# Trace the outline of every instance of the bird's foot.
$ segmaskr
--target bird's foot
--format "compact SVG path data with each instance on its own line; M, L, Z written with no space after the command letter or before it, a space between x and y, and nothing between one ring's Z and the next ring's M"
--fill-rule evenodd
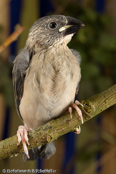
M71 103L70 107L68 108L70 115L71 119L72 117L72 108L76 109L77 112L81 120L82 124L84 123L83 119L82 112L78 106L79 105L81 105L83 108L83 106L80 102L76 100L75 103ZM80 134L81 130L80 125L79 127L75 129L75 133L78 134Z
M27 145L29 145L28 134L28 132L25 126L19 126L17 131L17 135L18 141L17 145L19 145L21 142L22 141L24 151L27 156L27 158L31 158L29 156Z
M81 133L81 127L80 126L76 128L75 129L74 133L79 134Z

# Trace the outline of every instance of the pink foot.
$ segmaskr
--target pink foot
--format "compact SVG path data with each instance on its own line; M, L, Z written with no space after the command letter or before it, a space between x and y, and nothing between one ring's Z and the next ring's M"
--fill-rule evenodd
M83 106L80 102L76 100L75 103L71 103L70 107L68 108L70 115L71 119L72 117L72 108L76 109L77 112L81 119L82 125L84 123L82 113L79 107L77 106L80 105L83 107ZM75 133L78 134L80 134L81 130L80 125L79 127L75 129Z
M27 137L28 132L26 128L24 127L26 126L19 126L17 131L17 135L18 141L17 145L19 145L21 142L22 141L23 146L25 154L27 155L27 158L30 158L28 152L27 144L28 145L29 145L28 136Z
M81 130L81 127L80 126L76 128L75 129L74 133L79 134L80 134Z

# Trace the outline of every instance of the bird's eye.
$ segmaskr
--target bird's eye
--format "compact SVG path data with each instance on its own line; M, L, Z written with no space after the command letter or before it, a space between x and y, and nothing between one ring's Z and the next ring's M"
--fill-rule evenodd
M57 28L57 24L54 22L50 22L52 23L48 23L50 24L48 25L50 29L56 29Z

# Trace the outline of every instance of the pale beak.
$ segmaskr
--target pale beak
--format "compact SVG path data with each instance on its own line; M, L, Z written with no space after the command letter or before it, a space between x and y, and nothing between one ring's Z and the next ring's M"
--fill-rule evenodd
M68 28L72 27L72 25L68 25L61 27L59 30L59 32L61 32L67 29Z

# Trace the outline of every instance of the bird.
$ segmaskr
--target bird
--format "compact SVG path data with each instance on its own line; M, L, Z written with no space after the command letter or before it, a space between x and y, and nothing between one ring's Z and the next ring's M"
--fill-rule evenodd
M46 16L39 19L34 23L30 29L24 48L19 52L15 59L13 63L13 69L12 73L14 93L15 103L17 112L23 123L24 124L19 126L17 131L18 145L22 142L24 151L24 160L34 160L38 158L44 158L48 159L54 154L56 150L55 146L53 142L30 150L26 147L29 145L28 135L28 131L35 129L45 124L54 118L59 117L68 110L70 113L71 118L72 116L72 109L75 108L79 115L82 122L83 123L82 113L78 106L81 103L78 101L74 101L76 93L78 93L78 88L81 77L80 59L80 54L76 51L68 48L67 44L71 41L73 35L77 33L79 29L85 26L84 23L75 18L69 16L59 15L49 15L51 16ZM80 129L77 129L76 133L80 133Z

